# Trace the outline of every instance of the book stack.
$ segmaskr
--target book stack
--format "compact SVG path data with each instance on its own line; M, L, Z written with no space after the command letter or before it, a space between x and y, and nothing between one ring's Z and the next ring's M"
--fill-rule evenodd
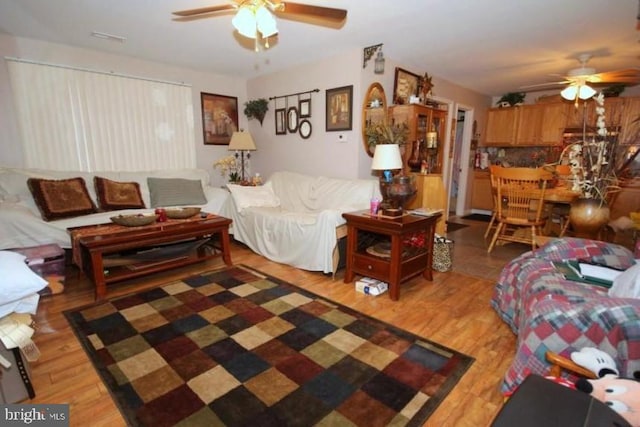
M388 290L388 284L379 280L367 277L363 277L363 278L356 281L355 284L356 291L369 295L372 295L376 296L382 294Z

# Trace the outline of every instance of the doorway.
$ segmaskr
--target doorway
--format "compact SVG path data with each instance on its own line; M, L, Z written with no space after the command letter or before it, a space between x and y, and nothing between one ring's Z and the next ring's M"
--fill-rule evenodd
M466 212L467 189L470 188L469 180L472 176L469 173L469 168L472 126L474 113L473 108L458 104L456 110L456 117L455 136L453 139L453 145L450 171L448 179L449 185L446 187L449 189L448 200L449 211L450 215L463 216Z

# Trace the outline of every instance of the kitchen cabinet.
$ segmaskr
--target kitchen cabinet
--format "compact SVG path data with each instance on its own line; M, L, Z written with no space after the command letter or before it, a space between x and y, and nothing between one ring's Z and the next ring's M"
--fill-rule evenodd
M630 144L637 143L640 138L640 97L635 97L631 98L626 98L625 107L621 119L621 134L619 140L621 144L629 145Z
M447 208L447 193L445 190L443 179L441 174L424 174L414 173L417 190L415 198L410 201L407 206L408 209L424 208L435 209L442 209L443 214L438 220L436 226L436 233L444 236L446 230Z
M563 135L566 124L566 106L561 103L542 103L540 104L524 105L516 108L520 110L517 116L516 135L513 144L519 146L546 146L561 145L563 140Z
M578 132L582 129L585 119L589 130L594 130L596 122L595 101L591 99L586 102L581 102L576 109L575 104L566 101L556 102L545 102L505 108L492 108L488 110L484 137L481 146L515 147L536 146L560 146L563 142L563 135L568 128ZM640 97L609 97L604 100L605 116L605 124L610 132L620 131L620 143L629 144L636 140L635 136L640 130L640 122L635 122L640 116Z
M580 102L577 107L574 103L563 102L562 104L566 106L566 128L582 129L585 120L588 127L594 127L596 122L595 102L592 98L584 102ZM605 123L608 128L623 126L624 119L628 102L636 98L613 97L605 98L604 104L605 112Z
M489 110L487 116L487 123L485 130L484 146L542 146L561 145L563 133L566 126L566 105L562 103L542 103L502 108L494 108Z
M409 105L396 105L389 107L389 116L395 124L406 123L409 129L408 142L405 149L404 160L405 164L411 155L415 142L419 140L421 149L424 150L422 157L427 161L430 173L442 173L444 140L446 127L447 111L438 109L433 107L419 104L411 104ZM436 136L435 147L427 148L425 143L427 140L427 132L435 132Z
M519 111L518 107L510 107L506 108L493 108L488 110L487 119L487 124L485 128L485 135L481 145L488 146L506 146L511 145L515 137L516 128Z
M492 211L494 207L493 204L493 198L491 190L490 175L489 171L474 171L473 187L471 205L472 209Z

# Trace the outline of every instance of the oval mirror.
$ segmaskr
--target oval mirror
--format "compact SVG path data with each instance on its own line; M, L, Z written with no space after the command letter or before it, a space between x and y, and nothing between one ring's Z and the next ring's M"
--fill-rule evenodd
M306 119L305 119L301 121L300 120L299 128L299 132L300 136L304 139L306 139L310 137L312 131L312 127L310 121Z
M287 111L287 129L290 133L294 133L297 131L299 123L298 122L298 111L296 107L290 107Z
M373 151L368 142L368 138L366 132L368 126L385 120L387 113L387 107L386 98L383 87L380 83L376 82L370 85L365 95L362 110L362 131L363 143L366 153L371 157L373 157Z

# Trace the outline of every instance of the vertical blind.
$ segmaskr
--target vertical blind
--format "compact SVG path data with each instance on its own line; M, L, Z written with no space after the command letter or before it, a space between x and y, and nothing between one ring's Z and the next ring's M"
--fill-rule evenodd
M9 72L24 155L25 167L61 170L94 171L125 171L194 168L196 164L193 111L191 87L180 84L32 62L7 58Z

